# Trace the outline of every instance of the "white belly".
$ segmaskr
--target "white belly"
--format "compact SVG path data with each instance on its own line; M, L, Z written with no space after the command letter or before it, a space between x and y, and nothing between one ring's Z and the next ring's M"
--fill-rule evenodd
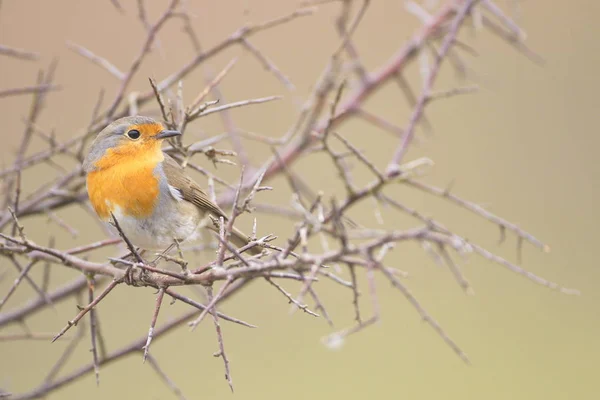
M150 217L141 219L123 214L119 207L115 207L113 213L119 224L123 232L132 243L133 245L144 249L155 250L164 250L176 240L181 241L192 241L198 238L198 215L182 213L156 213ZM116 228L109 224L113 232L118 234ZM159 216L157 214L165 214L170 217Z

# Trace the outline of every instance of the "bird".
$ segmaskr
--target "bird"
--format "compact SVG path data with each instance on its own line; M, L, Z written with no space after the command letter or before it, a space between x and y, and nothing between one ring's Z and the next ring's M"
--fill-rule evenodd
M116 120L105 127L94 139L83 162L83 169L86 175L86 186L91 205L100 219L114 231L116 224L133 245L146 250L164 250L182 242L192 242L199 239L201 226L218 231L218 224L207 222L207 215L213 218L213 222L223 218L225 222L229 219L222 209L210 199L197 183L188 176L182 166L161 149L165 139L182 135L179 131L166 129L164 125L150 117L140 116L128 116ZM252 241L250 237L234 227L228 240L236 246L241 247ZM254 246L247 250L252 254L260 254L260 247Z

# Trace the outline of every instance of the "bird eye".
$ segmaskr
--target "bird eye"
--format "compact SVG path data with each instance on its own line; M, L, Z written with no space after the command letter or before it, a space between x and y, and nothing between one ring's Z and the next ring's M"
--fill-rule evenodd
M127 136L131 139L135 140L139 138L140 136L140 132L137 130L134 129L127 132Z

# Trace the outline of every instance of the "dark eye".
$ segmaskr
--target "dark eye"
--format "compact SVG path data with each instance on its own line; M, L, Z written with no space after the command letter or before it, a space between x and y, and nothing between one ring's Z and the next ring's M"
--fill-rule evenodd
M127 135L129 138L134 140L139 138L140 136L140 132L137 130L134 129L127 132Z

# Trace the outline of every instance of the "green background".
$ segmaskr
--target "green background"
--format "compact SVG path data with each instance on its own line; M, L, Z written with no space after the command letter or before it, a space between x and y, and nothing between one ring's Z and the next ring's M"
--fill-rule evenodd
M519 22L528 33L527 43L547 60L545 67L536 66L496 37L467 24L460 38L475 48L480 55L463 57L480 92L431 104L426 113L434 127L433 135L418 130L419 141L405 159L427 156L436 161L425 181L444 187L454 180L453 193L485 206L540 238L553 249L548 255L524 243L523 264L530 271L582 292L582 296L567 296L538 285L474 255L461 263L476 296L465 295L447 269L438 267L416 244L401 244L387 258L387 264L410 272L406 284L469 356L473 365L465 365L385 280L378 279L382 322L348 338L341 350L330 350L319 341L332 331L324 321L299 312L290 315L287 300L264 282L257 282L222 306L223 311L258 325L258 330L223 324L237 399L363 398L367 397L425 399L594 399L598 397L597 369L600 352L600 306L597 241L600 170L596 154L600 141L597 130L598 81L597 18L600 8L596 1L553 2L532 0L520 2ZM101 87L111 100L119 85L112 76L66 48L67 39L106 57L124 71L137 54L145 35L133 1L122 1L127 11L120 15L108 1L3 1L0 8L0 43L41 52L40 62L26 62L3 57L0 63L0 89L33 84L37 71L58 56L56 80L63 89L51 95L39 123L47 132L55 129L58 139L67 139L87 125ZM318 13L250 39L296 84L297 92L292 94L238 46L211 61L212 72L220 70L233 56L241 59L220 87L228 101L283 93L285 100L231 112L237 127L270 136L281 136L294 121L296 100L308 94L338 42L333 24L340 5L323 5ZM218 347L211 322L191 333L183 327L153 343L151 353L188 398L231 398L220 359L211 357ZM51 395L49 399L174 398L150 367L136 354L102 369L98 389L91 375ZM419 20L405 11L403 1L373 1L354 41L369 71L381 65L419 28ZM246 22L258 22L284 14L298 5L295 1L187 1L202 44L206 47L216 44ZM154 305L153 290L119 287L99 307L100 322L110 351L146 334ZM0 343L0 388L18 393L37 387L68 342L21 341ZM439 220L458 233L515 262L517 240L509 234L505 243L498 246L498 228L438 199L401 187L387 193ZM194 53L178 22L171 22L159 36L159 47L149 56L130 89L146 92L148 75L162 79L190 59ZM43 244L51 230L60 249L104 238L91 216L75 208L57 212L81 231L74 239L44 217L24 220L29 236ZM23 133L30 96L0 99L2 122L0 160L9 165ZM397 139L359 120L340 126L338 130L385 167ZM367 109L404 127L411 112L396 85L389 84L367 103ZM316 189L341 196L330 161L318 154L293 165ZM352 292L326 283L316 286L338 329L353 324ZM56 332L77 312L72 300L27 320L32 331ZM223 132L219 116L211 116L190 127L188 141ZM259 230L284 238L294 227L286 219L259 216ZM260 194L260 202L288 205L291 197L284 179L274 179L275 192ZM24 190L34 188L57 173L48 167L24 174ZM201 69L184 81L185 99L190 102L205 85ZM66 372L91 360L86 337L66 367ZM388 229L415 226L411 219L383 209ZM435 88L442 91L462 84L447 64ZM375 226L371 202L351 210L357 221ZM19 306L33 293L23 284L4 310ZM53 266L53 287L77 275ZM181 313L186 307L179 304L163 308L158 323ZM256 163L269 155L269 148L253 143L249 147ZM0 293L5 293L15 274L3 260L0 271L11 271L0 283ZM417 59L407 75L415 89L421 89ZM151 22L157 18L166 3L147 1ZM216 173L233 182L238 175L235 167L220 166ZM364 315L370 316L370 303L363 288ZM114 251L94 252L93 260L100 261ZM368 174L358 170L358 182L368 182ZM509 11L516 1L499 1ZM212 168L206 159L197 158L206 168ZM17 325L2 332L20 332ZM298 287L285 283L288 290L296 292ZM39 139L31 150L43 148ZM239 222L248 228L250 217ZM66 169L74 164L63 158Z

